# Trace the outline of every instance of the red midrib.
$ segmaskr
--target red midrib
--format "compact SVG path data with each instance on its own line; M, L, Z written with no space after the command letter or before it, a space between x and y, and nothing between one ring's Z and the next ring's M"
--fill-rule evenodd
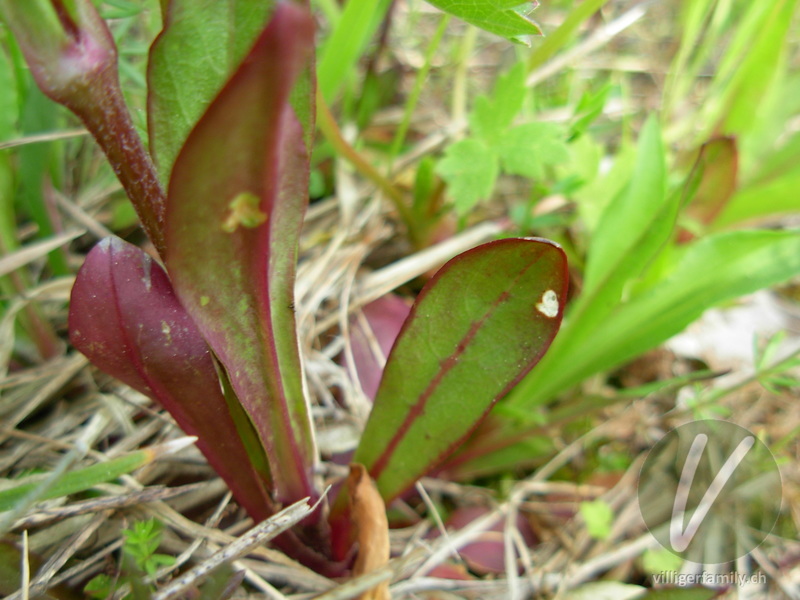
M428 400L444 377L457 363L460 356L465 352L466 348L487 319L491 316L499 305L507 301L511 295L508 290L513 288L524 274L528 270L540 259L542 253L538 253L531 262L522 269L507 288L492 304L490 308L481 319L472 323L469 330L459 343L454 352L441 363L439 371L432 379L389 442L370 470L370 475L376 481L387 465L394 451L417 418L424 412Z

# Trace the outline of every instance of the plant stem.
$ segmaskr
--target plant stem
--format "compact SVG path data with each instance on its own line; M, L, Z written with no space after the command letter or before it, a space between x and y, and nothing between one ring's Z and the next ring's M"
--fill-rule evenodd
M365 177L374 183L391 201L408 229L409 236L415 246L418 242L418 236L411 212L401 192L386 178L354 149L344 138L318 87L317 94L317 122L320 129L339 155L350 163Z
M133 124L119 84L116 46L110 31L90 0L32 0L22 3L9 0L0 0L0 12L19 43L34 78L43 92L53 100L64 105L81 119L101 147L135 207L145 230L159 252L163 254L165 248L163 228L165 213L165 197L154 166Z
M465 120L466 116L467 96L466 84L469 59L472 53L477 37L478 29L473 26L468 26L458 53L456 69L454 78L451 111L453 121L457 123Z
M165 220L165 195L157 176L155 167L133 124L122 94L115 71L104 79L93 100L84 106L67 106L80 117L103 151L133 204L147 234L161 255L165 249L163 228Z

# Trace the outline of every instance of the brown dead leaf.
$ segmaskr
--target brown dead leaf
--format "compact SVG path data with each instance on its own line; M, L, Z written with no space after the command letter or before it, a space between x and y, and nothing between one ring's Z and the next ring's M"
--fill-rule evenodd
M351 516L356 532L359 548L353 574L357 576L379 569L387 564L390 556L388 522L384 503L365 467L360 464L351 464L348 482L351 506ZM389 583L384 582L359 596L359 600L390 600Z

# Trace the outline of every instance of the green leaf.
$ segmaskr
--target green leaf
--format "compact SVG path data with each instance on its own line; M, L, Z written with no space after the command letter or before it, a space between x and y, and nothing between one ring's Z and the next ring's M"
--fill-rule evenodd
M290 91L307 64L313 48L313 19L308 11L292 3L281 3L246 59L195 126L175 162L168 192L165 260L177 294L223 366L234 392L252 421L269 460L276 498L281 504L316 495L312 480L314 452L309 411L303 392L293 307L293 289L298 235L308 201L308 150L303 141L303 131L289 103Z
M99 574L92 578L84 587L83 592L98 600L104 599L112 595L115 590L114 585L114 580L109 575L103 574Z
M595 90L587 90L583 95L575 108L571 130L573 136L577 137L582 135L588 128L602 113L608 98L613 88L612 83L607 83L599 89Z
M455 143L447 148L444 158L439 162L436 171L448 183L448 193L453 198L458 215L464 215L480 201L487 199L491 196L499 171L498 158L491 148L481 141L468 138Z
M642 567L647 574L654 574L666 571L676 572L680 570L683 564L683 559L672 552L664 548L649 549L644 552L641 557Z
M525 85L525 71L523 63L518 62L512 69L498 78L491 96L480 96L476 99L474 108L469 116L469 123L472 134L489 142L496 141L504 131L510 126L522 107L527 89Z
M150 138L150 148L158 167L163 181L167 181L176 156L192 128L231 74L244 58L258 35L263 29L274 6L274 0L170 0L164 16L164 28L151 47L148 71L148 126Z
M541 35L541 31L537 24L516 10L520 8L536 7L534 2L520 2L516 0L472 0L468 2L461 0L427 0L431 4L444 11L482 29L516 42L530 44L523 40L525 36L536 35Z
M589 298L597 288L614 286L621 294L622 284L631 277L635 277L666 241L674 223L665 218L664 210L669 199L666 193L666 169L665 154L657 119L650 117L642 130L637 149L637 160L633 176L627 188L612 201L603 214L589 248L582 295ZM654 230L660 233L654 237Z
M471 431L499 397L535 365L547 349L558 329L567 288L566 257L559 247L547 241L531 239L506 239L482 245L451 260L429 282L421 292L390 354L369 420L353 460L366 466L385 500L390 501L446 458Z
M497 146L500 159L504 172L528 177L534 179L539 179L545 176L545 165L555 165L569 160L569 152L563 137L563 131L559 125L551 123L527 123L513 128L502 135Z

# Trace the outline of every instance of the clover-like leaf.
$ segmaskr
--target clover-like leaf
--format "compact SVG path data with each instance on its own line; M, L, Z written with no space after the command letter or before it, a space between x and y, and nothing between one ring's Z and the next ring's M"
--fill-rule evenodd
M512 123L522 108L526 92L524 62L518 62L511 70L498 77L493 90L491 96L479 96L469 116L470 129L472 134L489 142L495 142Z
M468 213L479 201L487 199L491 196L499 171L499 165L496 153L480 139L467 138L449 146L444 157L437 166L437 172L448 184L448 193L453 199L456 211L460 216Z
M545 165L556 165L567 160L569 156L568 149L563 137L563 130L554 123L533 122L517 126L504 133L498 142L497 149L504 172L536 179L545 176Z

